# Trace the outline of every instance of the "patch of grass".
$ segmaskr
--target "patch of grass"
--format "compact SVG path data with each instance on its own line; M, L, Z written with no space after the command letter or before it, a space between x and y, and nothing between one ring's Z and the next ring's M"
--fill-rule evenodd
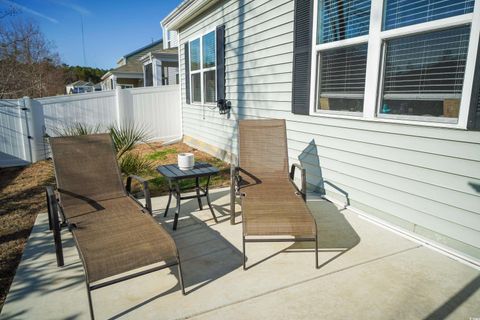
M223 161L182 143L178 143L170 145L164 146L160 144L151 143L148 148L145 146L139 146L136 150L144 155L145 158L153 162L155 167L162 165L176 163L177 161L177 154L180 153L189 152L194 154L197 161L210 163L220 169L220 173L211 177L210 186L211 188L228 186L230 177L229 178L230 170L229 165ZM149 182L150 191L152 196L158 196L167 194L169 190L168 180L155 171L151 174L143 175ZM185 179L180 182L181 191L192 191L195 187L195 179ZM199 181L202 187L206 182L206 178Z
M171 154L175 154L178 152L176 148L168 148L166 149L158 150L152 153L146 155L146 158L149 160L156 161L161 160L166 160L168 155Z

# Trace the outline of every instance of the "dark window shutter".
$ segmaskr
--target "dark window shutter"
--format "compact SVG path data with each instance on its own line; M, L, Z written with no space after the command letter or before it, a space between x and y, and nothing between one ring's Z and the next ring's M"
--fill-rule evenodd
M221 99L225 99L225 26L223 25L216 28L216 59L217 63L216 70L217 84L216 88L217 96L217 100Z
M309 115L310 96L311 52L313 7L313 0L295 0L294 11L294 41L292 89L292 112L296 114Z
M475 72L476 72L473 83L469 114L467 126L467 129L472 130L480 131L480 50L478 50L477 53Z
M190 84L189 65L189 44L187 41L184 45L184 49L185 65L184 64L185 72L185 87L186 93L185 91L186 97L186 103L189 104L190 104Z

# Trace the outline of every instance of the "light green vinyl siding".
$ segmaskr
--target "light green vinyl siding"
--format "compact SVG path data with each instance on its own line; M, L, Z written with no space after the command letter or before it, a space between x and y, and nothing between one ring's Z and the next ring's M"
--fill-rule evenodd
M282 118L287 120L287 126L290 162L301 162L307 169L309 188L326 192L331 197L346 202L346 194L352 206L404 229L413 232L480 260L480 132L381 122L296 115L291 113L291 92L293 40L293 0L253 1L230 1L222 2L180 30L180 60L184 134L225 151L236 153L237 142L236 121L240 119L269 118ZM226 25L226 96L233 106L230 117L219 115L218 111L197 105L185 105L184 52L183 43L222 24Z

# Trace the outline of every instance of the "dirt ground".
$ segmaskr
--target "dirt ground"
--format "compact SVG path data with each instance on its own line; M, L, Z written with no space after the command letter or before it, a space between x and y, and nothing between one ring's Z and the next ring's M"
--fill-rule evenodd
M0 169L0 310L3 305L7 293L14 276L16 268L21 258L24 246L29 235L37 214L37 213L46 211L45 192L44 186L53 184L54 182L52 166L50 161L42 161L24 168L8 168Z
M45 186L55 184L53 172L52 162L47 160L36 163L26 167L6 168L0 168L0 312L4 302L24 248L37 214L46 211ZM195 154L196 161L202 161L210 163L216 166L221 170L220 174L214 177L211 182L211 188L229 185L229 169L226 163L207 154L181 143L163 146L160 142L147 145L138 145L135 150L151 161L153 168L162 164L175 163L177 159L177 154L181 152L191 152ZM152 169L147 175L152 196L162 195L168 190L167 181ZM193 187L193 181L183 181L182 188L188 189Z

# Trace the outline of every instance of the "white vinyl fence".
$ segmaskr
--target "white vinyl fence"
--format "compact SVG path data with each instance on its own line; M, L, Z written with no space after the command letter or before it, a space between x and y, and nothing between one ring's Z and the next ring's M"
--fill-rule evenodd
M93 126L99 125L104 128L111 125L138 124L148 129L154 139L164 141L176 139L182 137L180 94L178 85L169 86L127 89L118 89L114 91L99 92L32 99L27 97L16 100L0 100L0 167L12 166L25 164L43 159L48 155L48 148L44 135L55 136L58 131L70 126L75 123L81 123Z

